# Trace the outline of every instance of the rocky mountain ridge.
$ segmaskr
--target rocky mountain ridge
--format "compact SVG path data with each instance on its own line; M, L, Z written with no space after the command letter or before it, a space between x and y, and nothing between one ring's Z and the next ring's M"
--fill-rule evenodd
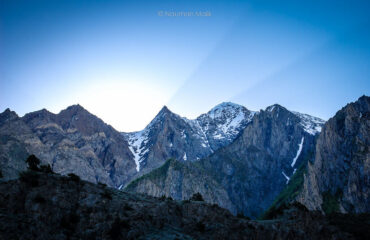
M315 139L314 131L317 126L312 123L313 128L308 131L306 124L302 124L302 116L296 114L279 105L274 105L255 115L242 132L232 143L217 150L208 157L201 160L184 164L173 164L165 165L153 174L144 175L127 186L127 190L143 193L147 193L156 196L166 195L178 200L185 199L195 192L200 192L207 201L217 204L228 209L234 214L241 213L247 216L255 218L270 206L276 197L285 186L298 167L307 162L307 156L314 147ZM214 192L218 193L216 198Z
M130 149L135 157L135 161L137 165L137 171L143 169L145 173L163 164L167 159L172 158L185 161L193 161L205 158L220 148L229 145L241 134L243 130L260 112L251 111L240 105L229 102L225 102L216 106L206 113L201 115L195 119L191 120L173 113L165 106L144 130L131 133L123 133L130 145ZM290 112L297 117L299 123L308 134L315 135L319 133L324 122L323 120L309 115L296 112ZM274 108L279 109L280 105L276 104L265 108L269 112L274 112Z
M255 113L240 105L228 102L229 103L222 103L211 109L208 113L200 115L198 118L191 120L173 113L165 106L150 123L144 130L131 133L123 133L130 145L130 149L134 155L137 166L137 171L156 168L163 164L167 159L172 158L185 161L194 161L208 156L216 150L221 147L231 143L239 135L241 131L251 120Z
M131 181L140 177L163 165L171 157L183 162L196 163L203 171L191 171L194 178L189 186L185 186L190 174L183 173L183 177L174 177L175 181L166 181L167 185L178 186L165 188L155 192L156 196L163 194L178 199L184 199L197 191L196 185L205 182L203 189L199 189L206 199L230 210L235 214L239 212L255 217L268 206L272 199L286 184L298 165L302 162L301 157L307 153L323 121L306 115L291 112L279 105L270 106L265 111L253 112L239 105L231 103L222 103L206 113L193 120L189 120L171 112L165 106L143 131L125 134L120 133L89 112L79 105L71 106L57 114L50 113L45 109L19 117L9 109L0 115L0 148L1 168L5 178L16 178L19 172L25 169L24 158L33 153L46 164L50 164L54 171L62 174L75 173L85 180L95 183L101 182L113 187L121 189ZM262 182L246 186L244 174L246 170L250 171L249 176L254 176ZM255 197L262 193L267 186L270 190L267 197L262 200ZM267 163L254 166L248 159L261 159ZM257 187L261 187L254 196L250 194L242 195L249 191L254 191ZM153 192L149 185L140 191ZM165 189L171 189L172 193L162 192ZM253 207L259 202L263 202L259 207ZM187 194L180 189L188 189Z
M353 103L348 104L326 123L316 143L317 135L312 135L320 130L321 126L315 126L315 120L310 117L290 112L278 105L271 106L254 117L251 123L247 125L242 134L232 143L218 150L208 157L198 162L190 163L185 166L164 168L157 175L150 174L146 175L127 186L128 191L145 192L155 196L163 194L178 199L184 199L196 191L201 192L207 201L216 203L228 209L235 214L239 212L253 218L257 217L268 209L272 211L282 205L295 201L299 201L311 210L318 210L328 214L333 212L350 213L369 213L370 203L368 199L370 186L369 182L370 156L369 152L370 142L370 123L369 119L370 107L370 97L363 96ZM208 186L204 180L205 175L216 183ZM210 188L219 193L217 198L208 193Z
M25 170L25 164L24 160L27 155L34 154L38 156L44 163L50 164L54 171L64 174L72 172L77 174L86 180L93 182L102 182L111 186L115 186L127 182L136 174L135 167L135 163L131 160L133 157L126 141L121 134L98 118L87 111L78 105L74 105L62 111L58 114L53 114L45 109L27 114L21 118L14 113L10 114L8 110L1 114L0 131L0 136L1 142L0 147L1 167L5 177L13 178L18 176L19 171Z

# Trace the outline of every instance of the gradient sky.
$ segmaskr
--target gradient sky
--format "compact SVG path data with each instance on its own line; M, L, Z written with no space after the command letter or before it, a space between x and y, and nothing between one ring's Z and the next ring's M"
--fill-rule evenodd
M9 107L20 115L44 108L56 113L70 105L78 103L120 131L131 131L143 129L164 105L180 115L193 118L207 111L220 102L229 101L241 104L252 110L262 109L277 102L290 109L327 119L347 103L355 100L362 95L370 95L370 1L266 1L262 0L242 1L152 1L42 0L0 0L0 112ZM183 16L190 12L195 14L200 11L211 16Z

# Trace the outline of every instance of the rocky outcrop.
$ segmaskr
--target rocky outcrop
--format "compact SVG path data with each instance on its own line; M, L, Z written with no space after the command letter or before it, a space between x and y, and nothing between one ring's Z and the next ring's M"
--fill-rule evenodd
M131 182L125 189L125 191L142 193L157 197L166 196L178 200L189 200L194 193L201 193L206 202L217 204L222 207L230 210L235 213L236 209L234 205L230 200L227 192L221 184L214 179L212 175L211 175L202 168L196 166L192 163L179 161L174 159L169 159L165 164L149 173Z
M27 114L24 117L20 118L8 110L0 114L1 166L5 178L12 178L17 177L19 172L25 169L25 159L30 154L34 154L43 161L44 164L50 164L54 171L63 174L74 173L91 182L100 182L117 187L126 183L131 180L136 173L134 160L132 154L124 137L110 126L78 105L74 105L62 111L58 114L54 114L44 109L39 111Z
M144 193L148 193L157 196L163 195L170 196L176 199L184 199L190 195L199 191L207 201L216 203L228 209L235 214L240 213L253 218L257 217L270 206L275 198L281 191L299 166L307 162L307 157L311 152L314 146L315 136L313 131L308 131L301 117L279 105L274 105L254 115L241 134L234 142L218 150L207 158L180 166L180 170L171 168L160 168L165 170L140 178L128 186L128 190ZM217 198L208 192L222 192L222 197ZM217 183L207 185L207 187L199 188L211 182ZM172 177L180 173L181 177ZM185 188L188 194L183 194ZM161 177L152 177L157 175Z
M107 187L101 184L97 185L80 180L75 176L70 177L53 174L46 174L35 172L24 172L20 179L0 183L0 239L36 239L40 240L53 239L184 239L346 239L354 239L355 235L332 224L321 215L294 208L273 220L265 221L251 221L231 215L228 211L217 206L195 201L176 201L164 198L160 199L138 194L131 194ZM367 226L364 222L360 222L359 226Z
M304 182L303 189L298 199L302 203L312 210L320 210L327 212L357 213L370 211L370 154L369 150L370 146L370 97L364 96L353 103L349 104L336 113L334 117L328 120L323 129L318 139L316 147L316 154L313 162L309 162L307 172L304 177Z
M209 155L212 151L203 132L191 126L187 120L171 112L167 107L163 107L161 111L157 115L143 131L125 134L123 135L129 140L130 148L134 155L137 166L137 171L143 174L152 170L162 165L167 160L170 158L175 158L184 161L196 160Z
M29 154L30 148L35 149L40 149L41 144L40 140L36 137L32 131L22 120L16 113L8 109L0 114L0 166L4 179L8 179L17 178L20 171L26 170L26 165L25 161Z

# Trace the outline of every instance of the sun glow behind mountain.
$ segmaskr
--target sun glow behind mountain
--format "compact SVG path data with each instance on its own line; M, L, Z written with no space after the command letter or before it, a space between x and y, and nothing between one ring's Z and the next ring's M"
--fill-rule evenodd
M354 101L358 96L370 93L370 40L368 11L370 7L368 2L360 1L333 4L329 1L306 3L294 1L277 2L273 1L163 1L154 3L150 1L140 4L130 1L88 1L56 1L36 0L31 2L23 0L15 1L3 0L0 7L0 111L9 107L21 115L44 108L56 113L70 105L78 103L120 131L133 131L143 129L164 104L173 111L189 118L194 118L221 102L234 101L254 111L276 103L297 111L311 114L326 119L347 102ZM183 13L209 12L210 16L188 16Z
M76 93L77 96L71 97L71 102L77 99L78 102L87 109L98 116L102 116L103 120L113 126L119 126L126 131L126 129L131 130L126 126L132 126L134 130L139 130L141 126L147 125L151 119L169 99L173 91L160 85L156 85L151 82L143 82L130 79L130 81L124 81L120 80L114 81L102 81L89 85L86 90L81 93Z

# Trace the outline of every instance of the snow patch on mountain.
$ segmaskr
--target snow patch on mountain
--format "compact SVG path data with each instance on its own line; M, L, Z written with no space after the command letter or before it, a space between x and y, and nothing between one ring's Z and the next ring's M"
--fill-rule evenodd
M282 170L282 173L286 179L286 181L287 179L286 184L288 184L290 179Z
M276 105L271 105L273 106L268 106L270 107L266 108L266 111L272 112L274 110L275 106Z
M210 148L210 145L206 134L203 128L202 128L197 120L198 119L191 120L184 117L182 119L187 123L189 124L194 133L193 136L199 139L201 143L202 147L203 146L205 145L208 148Z
M299 117L301 121L300 124L304 129L306 132L312 135L316 135L317 133L321 132L322 126L324 125L325 121L319 118L311 116L311 115L299 113L300 112L293 112L295 115Z
M302 137L301 141L298 145L298 149L295 157L292 162L291 167L295 167L294 166L301 153L303 147L304 137Z
M126 134L126 137L128 141L130 150L134 156L134 160L136 165L136 169L138 173L140 170L140 163L143 161L145 154L150 150L144 146L147 143L148 139L148 132L146 128L145 130Z
M222 135L218 133L218 134L213 135L213 138L216 139L222 139L225 137L223 136Z

